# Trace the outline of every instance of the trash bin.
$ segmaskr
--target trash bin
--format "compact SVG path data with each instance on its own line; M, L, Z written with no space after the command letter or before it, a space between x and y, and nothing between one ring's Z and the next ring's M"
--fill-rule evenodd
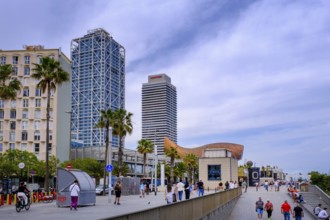
M69 188L72 183L77 179L80 189L78 201L78 205L95 205L96 201L95 184L91 177L85 172L77 169L73 169L69 170L61 168L57 168L57 198L56 203L58 207L70 206L71 200L70 192Z

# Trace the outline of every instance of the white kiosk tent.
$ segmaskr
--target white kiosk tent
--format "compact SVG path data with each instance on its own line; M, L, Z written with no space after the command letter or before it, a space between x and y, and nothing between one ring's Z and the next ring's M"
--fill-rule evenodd
M91 177L85 172L77 169L73 169L69 170L61 168L57 168L57 203L58 207L62 206L70 206L71 200L70 192L69 188L72 183L77 179L80 189L79 197L78 201L78 205L95 205L96 201L95 184Z

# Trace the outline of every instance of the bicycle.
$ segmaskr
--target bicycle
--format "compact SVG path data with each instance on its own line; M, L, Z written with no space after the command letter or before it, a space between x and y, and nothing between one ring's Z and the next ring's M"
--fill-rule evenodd
M26 211L28 211L30 207L31 202L30 197L29 195L28 198L28 204L23 204L25 203L24 201L24 197L20 196L17 196L17 201L15 205L15 208L17 212L19 212L23 209L25 208Z

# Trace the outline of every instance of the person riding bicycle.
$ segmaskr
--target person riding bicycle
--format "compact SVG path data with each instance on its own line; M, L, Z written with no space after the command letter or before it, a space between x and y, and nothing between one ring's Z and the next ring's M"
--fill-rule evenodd
M18 190L17 196L20 196L24 198L24 205L27 205L28 203L28 196L27 198L26 193L29 193L30 192L27 188L25 183L23 182L21 182L19 187Z

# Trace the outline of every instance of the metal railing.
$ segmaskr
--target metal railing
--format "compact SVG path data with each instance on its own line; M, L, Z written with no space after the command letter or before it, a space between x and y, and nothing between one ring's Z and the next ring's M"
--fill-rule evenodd
M235 189L219 192L183 201L157 207L137 212L122 215L109 218L105 219L125 220L129 219L140 220L152 219L157 220L178 219L187 220L201 219L213 212L225 206L232 201L236 202L241 194L241 188L235 188Z

